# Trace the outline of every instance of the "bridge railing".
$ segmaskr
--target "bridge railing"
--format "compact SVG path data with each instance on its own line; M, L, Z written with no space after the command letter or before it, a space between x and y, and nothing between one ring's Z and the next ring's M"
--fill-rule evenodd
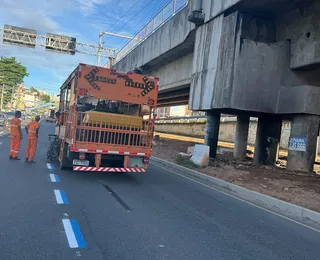
M151 19L152 20L139 31L119 52L118 52L115 63L119 61L125 56L133 49L142 42L148 37L152 34L153 34L155 30L162 26L162 25L185 7L187 6L188 2L188 0L172 0L157 14Z

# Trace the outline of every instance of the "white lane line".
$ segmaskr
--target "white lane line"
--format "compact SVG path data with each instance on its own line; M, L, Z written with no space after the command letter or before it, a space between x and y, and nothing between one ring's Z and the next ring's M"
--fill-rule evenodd
M51 183L52 182L56 182L54 175L55 174L50 174Z
M182 177L197 183L201 185L216 191L233 198L255 207L263 210L277 216L290 221L297 224L312 230L317 232L320 233L320 230L317 229L307 225L295 220L277 213L259 206L247 201L232 195L210 186L198 181L191 178L175 172L162 166L158 165L154 163L150 163L153 164L155 166L171 172Z
M58 204L64 204L60 191L61 190L54 190L54 195L55 193L56 200Z
M71 223L69 219L62 219L63 224L67 238L69 245L70 248L77 248L79 247L78 244L75 234L72 227Z
M2 143L4 142L0 142L0 145L4 144Z
M49 174L50 176L51 182L60 182L60 179L57 175L53 174Z
M68 200L65 192L61 190L54 190L54 195L55 193L56 200L58 204L69 204L69 201Z
M50 170L54 170L55 168L55 166L53 164L49 163L47 163L47 168Z

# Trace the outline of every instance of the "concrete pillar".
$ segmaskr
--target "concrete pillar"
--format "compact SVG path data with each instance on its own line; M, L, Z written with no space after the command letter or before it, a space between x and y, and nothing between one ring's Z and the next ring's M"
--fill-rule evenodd
M277 161L278 157L279 146L281 134L281 129L282 121L279 117L271 115L263 115L259 117L255 144L254 159L254 163L256 164L273 165Z
M291 171L308 172L312 172L316 155L317 141L319 130L320 117L312 115L297 115L293 117L291 125L291 133L289 141L288 153L287 170Z
M205 144L209 146L210 148L210 158L214 158L216 157L218 142L219 133L220 121L220 113L215 112L211 111L208 111L207 114L206 130L205 137Z
M237 119L236 129L235 138L234 154L234 158L238 160L245 160L246 158L248 135L249 128L250 118L249 116L238 116Z

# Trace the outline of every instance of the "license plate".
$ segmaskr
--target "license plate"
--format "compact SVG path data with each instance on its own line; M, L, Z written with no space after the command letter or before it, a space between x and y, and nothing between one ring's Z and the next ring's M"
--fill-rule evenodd
M89 161L87 160L78 160L74 159L73 161L73 165L82 166L89 166Z

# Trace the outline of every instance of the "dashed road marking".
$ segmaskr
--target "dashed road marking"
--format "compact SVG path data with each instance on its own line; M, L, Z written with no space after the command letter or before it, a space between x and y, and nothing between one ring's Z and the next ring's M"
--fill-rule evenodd
M69 219L62 219L63 224L68 241L70 249L71 248L78 248L78 243L70 221Z
M54 195L55 193L56 200L58 204L69 204L69 201L68 200L65 192L61 190L54 190Z
M60 182L60 179L58 175L54 174L50 174L50 175L51 182Z
M4 142L0 142L0 145L4 144L2 143Z
M75 220L66 219L62 219L63 224L67 238L68 242L70 248L86 248L87 245L81 232L77 221Z
M54 165L50 163L47 163L47 167L49 170L53 170L56 169Z

